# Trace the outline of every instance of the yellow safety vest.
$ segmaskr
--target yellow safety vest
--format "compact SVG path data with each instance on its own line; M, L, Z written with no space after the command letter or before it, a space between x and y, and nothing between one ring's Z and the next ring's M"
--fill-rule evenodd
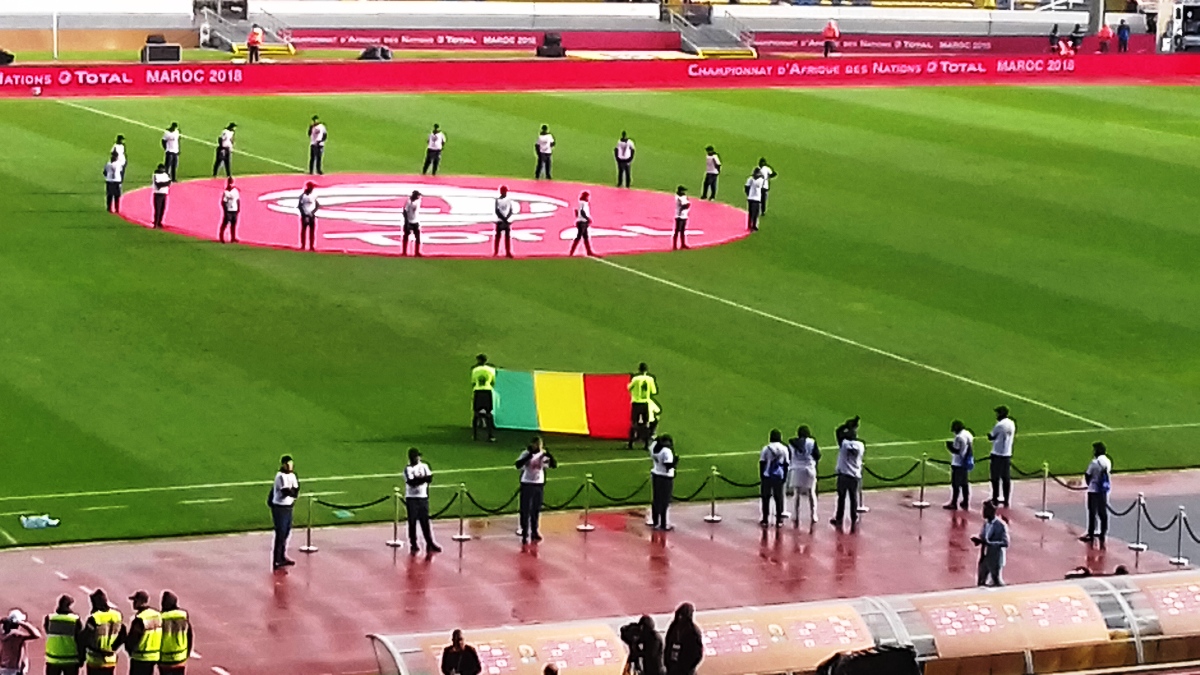
M47 632L45 648L46 663L53 665L75 665L79 663L79 652L76 638L80 628L80 617L74 613L64 614L55 613L46 617Z
M632 377L628 386L631 396L632 403L647 403L651 400L651 396L657 393L656 384L654 378L647 374L640 374Z
M489 391L493 390L496 378L496 370L493 366L487 365L480 365L473 368L471 372L471 378L474 391Z
M160 613L151 607L142 610L135 616L142 621L144 630L139 643L130 653L131 659L135 661L157 663L159 660L163 634L162 622Z
M181 665L187 662L190 655L190 646L187 640L187 636L190 625L187 611L180 609L161 612L162 630L162 639L160 652L159 663L170 665Z
M95 635L86 650L86 663L90 666L105 668L115 668L117 661L117 656L114 648L116 640L122 628L123 617L118 610L111 610L92 612L91 617L96 626Z

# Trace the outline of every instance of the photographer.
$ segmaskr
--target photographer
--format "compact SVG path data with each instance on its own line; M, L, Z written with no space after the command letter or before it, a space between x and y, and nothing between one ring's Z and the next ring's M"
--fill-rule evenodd
M703 638L700 630L694 620L694 606L689 603L683 603L677 609L666 634L664 661L666 675L695 675L696 670L703 658L704 652Z
M27 675L29 666L28 657L26 649L26 642L42 638L41 633L35 626L28 622L26 615L19 609L13 609L6 618L0 621L0 675Z
M663 642L656 629L652 617L644 614L638 622L627 624L620 629L620 637L630 650L625 669L626 675L664 675Z

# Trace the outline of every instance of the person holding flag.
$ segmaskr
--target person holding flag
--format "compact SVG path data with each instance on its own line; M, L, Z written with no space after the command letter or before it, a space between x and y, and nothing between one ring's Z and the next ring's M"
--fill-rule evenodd
M651 416L650 411L651 406L654 402L652 397L658 394L655 378L648 373L648 366L644 362L639 364L638 373L632 376L627 387L631 398L631 423L627 448L632 449L635 440L640 441L648 451L649 448Z
M495 442L494 399L494 391L496 380L496 368L488 363L486 354L479 354L476 358L476 364L471 371L471 379L473 390L473 418L472 427L473 439L477 439L479 428L486 428L489 442Z

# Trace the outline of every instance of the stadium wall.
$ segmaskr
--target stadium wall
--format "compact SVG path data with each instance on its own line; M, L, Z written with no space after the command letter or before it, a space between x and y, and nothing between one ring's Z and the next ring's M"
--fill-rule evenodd
M112 30L70 29L59 31L59 50L64 51L126 51L137 52L145 43L149 32L163 35L168 42L180 44L187 48L199 47L198 32L193 29L135 29ZM53 47L53 32L49 29L0 30L0 46L17 53L19 59L21 51L51 51Z
M665 90L696 88L967 85L990 84L1153 83L1185 84L1200 81L1200 54L1167 56L1127 54L1123 55L1085 55L1072 58L981 55L965 57L889 57L829 59L718 61L682 60L644 61L484 61L308 62L250 66L197 64L168 65L15 66L0 70L0 97L63 96L251 95L321 93L551 91L614 89Z

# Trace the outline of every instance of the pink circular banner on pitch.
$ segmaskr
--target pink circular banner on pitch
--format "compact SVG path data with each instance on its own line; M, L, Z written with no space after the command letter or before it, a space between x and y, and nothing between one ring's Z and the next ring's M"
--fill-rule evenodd
M510 222L513 252L516 257L566 257L575 234L574 211L580 192L589 191L593 222L589 235L597 255L632 254L670 250L674 224L675 195L667 193L566 182L471 176L428 177L409 175L332 174L323 176L269 175L235 177L241 200L237 239L244 245L290 248L299 247L298 197L310 179L315 183L319 204L316 245L318 253L400 255L403 230L402 209L414 189L422 193L421 221L422 253L427 256L476 258L492 256L495 218L493 201L501 185L507 186L517 212ZM179 182L171 186L164 224L165 230L216 241L222 217L221 196L226 182L223 178ZM748 236L745 212L732 206L692 198L687 236L689 247L715 246ZM152 223L152 200L149 187L132 191L122 198L122 218L147 227Z

